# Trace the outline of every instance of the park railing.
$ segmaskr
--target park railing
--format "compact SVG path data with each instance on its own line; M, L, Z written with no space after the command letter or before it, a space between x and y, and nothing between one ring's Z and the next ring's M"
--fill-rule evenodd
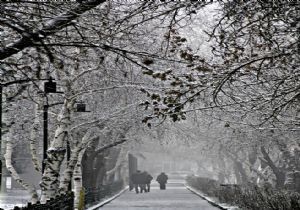
M217 181L208 178L193 176L189 176L186 180L188 185L210 197L216 198L220 203L226 203L231 205L240 207L242 209L254 209L277 210L281 209L284 210L291 210L300 209L300 194L296 192L275 189L270 186L259 187L259 186L251 184L246 185L226 184L222 184Z
M74 208L74 193L72 192L68 192L68 193L57 196L56 197L49 200L44 204L39 204L41 203L34 204L28 203L27 206L23 207L19 207L15 206L13 210L73 210Z
M90 206L106 198L118 193L118 192L122 190L124 186L124 182L122 181L119 181L104 185L101 185L97 188L95 188L85 189L85 204L86 206Z

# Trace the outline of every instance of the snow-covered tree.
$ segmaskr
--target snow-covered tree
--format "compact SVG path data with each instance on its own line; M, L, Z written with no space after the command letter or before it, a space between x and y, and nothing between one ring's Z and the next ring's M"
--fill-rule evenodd
M39 172L41 168L39 157L36 151L38 146L37 140L42 136L38 124L41 120L41 109L46 106L49 113L49 145L43 174L41 182L42 195L40 200L43 202L59 193L66 191L71 177L76 177L76 189L80 190L80 171L83 155L89 152L88 147L93 145L97 148L113 145L118 138L102 138L105 132L119 133L126 136L125 130L135 127L136 123L141 121L142 117L141 110L138 106L141 101L140 90L157 89L161 88L152 84L152 80L144 79L141 73L141 69L149 69L149 64L159 67L161 63L174 62L164 57L166 47L163 38L164 33L172 30L173 25L182 22L187 23L183 18L188 18L194 13L195 9L205 4L199 2L189 3L166 1L162 2L154 1L118 1L90 0L73 2L8 2L1 4L1 16L0 23L3 27L1 34L1 83L20 81L27 82L25 87L17 84L6 88L6 92L13 91L15 100L19 100L20 108L25 104L33 114L26 119L26 124L32 124L32 132L24 130L17 135L21 140L27 136L30 140L31 153L35 167ZM44 93L43 83L50 78L54 79L61 94L49 93ZM82 102L88 104L89 113L76 113L76 105ZM60 174L66 155L67 143L71 148L71 156L64 171ZM8 114L13 115L16 110L12 109ZM15 133L16 129L12 129L10 133ZM20 115L25 118L25 112ZM3 102L8 105L8 100ZM19 124L25 123L20 120Z

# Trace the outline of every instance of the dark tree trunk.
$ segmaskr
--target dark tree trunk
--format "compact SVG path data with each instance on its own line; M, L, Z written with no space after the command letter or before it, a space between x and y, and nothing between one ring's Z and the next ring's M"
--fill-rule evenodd
M283 172L278 171L275 175L276 177L276 183L275 187L278 189L282 189L284 186L286 178L285 173Z
M276 178L276 188L279 189L283 188L286 179L285 170L284 172L281 168L277 167L276 166L272 160L264 147L262 145L261 150L261 151L263 155L265 161L262 161L267 164L272 170Z
M242 163L236 160L234 162L234 170L237 180L237 184L246 184L248 183L248 179L245 169L243 167Z
M83 185L85 188L90 189L94 189L98 188L101 183L102 185L102 182L105 172L104 155L101 153L96 153L94 150L93 152L89 151L90 152L84 154L82 167Z

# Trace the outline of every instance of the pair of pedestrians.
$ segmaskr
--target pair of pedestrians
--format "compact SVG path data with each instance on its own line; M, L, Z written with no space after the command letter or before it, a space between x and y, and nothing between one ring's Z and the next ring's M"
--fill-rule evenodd
M136 171L136 172L131 175L131 180L134 186L136 193L150 192L150 187L151 181L153 178L147 171L142 172L139 170Z

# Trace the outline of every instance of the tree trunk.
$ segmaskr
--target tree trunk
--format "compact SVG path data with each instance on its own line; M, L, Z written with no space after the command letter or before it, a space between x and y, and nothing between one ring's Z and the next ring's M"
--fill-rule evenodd
M292 149L286 147L283 155L284 155L285 162L287 163L287 168L286 179L284 185L287 189L294 191L300 191L299 186L300 188L300 150L297 148Z
M80 206L80 192L81 192L83 188L82 187L82 169L81 171L82 163L82 159L84 152L85 154L85 149L84 149L79 152L78 158L74 171L73 181L74 185L74 196L75 194L74 203L75 210L78 210ZM82 203L81 205L83 205Z
M240 161L236 161L235 163L238 171L241 177L242 184L247 184L249 182L247 174L241 162Z
M12 132L9 132L6 143L6 152L4 156L7 170L9 171L13 179L23 187L30 193L31 197L31 203L35 204L38 200L38 195L36 191L33 186L30 185L23 180L21 178L15 169L12 164L12 156L13 148L11 140L12 142Z
M276 183L275 187L278 189L282 189L284 186L286 178L286 174L284 172L280 172L280 171L275 174L276 178Z
M94 171L95 177L94 175L95 180L94 184L95 182L94 188L98 188L102 185L105 178L106 171L105 162L106 162L104 156L105 158L104 154L98 154L94 164Z
M261 151L265 160L265 163L267 163L269 167L270 167L274 174L276 178L276 187L277 189L281 189L284 185L285 179L285 172L280 169L281 168L276 167L276 166L263 146L261 147Z
M31 131L30 145L30 149L32 158L33 165L36 171L40 172L42 171L41 166L41 161L37 153L37 142L40 124L39 117L40 113L39 111L40 109L39 104L35 104L34 113L34 120Z
M117 177L121 177L119 176L121 175L116 173L120 173L120 169L122 166L127 160L128 153L127 153L122 147L120 151L116 162L114 168L113 168L110 170L106 172L107 179L110 179L110 177L114 177L114 181Z
M44 203L49 199L55 197L56 193L58 193L59 189L59 178L61 166L65 156L66 148L65 150L66 141L69 131L69 125L71 124L70 115L70 111L74 103L74 101L65 100L63 107L59 115L58 120L58 126L55 132L55 135L53 140L51 143L50 147L47 152L47 160L45 164L45 169L40 186L41 186L42 194L41 202Z
M68 187L71 181L73 174L75 168L78 161L78 155L80 150L81 149L77 147L75 150L71 152L71 156L69 161L67 162L67 166L63 174L63 177L60 183L60 184L59 188L60 192L64 192L64 193L68 191Z
M83 157L82 167L83 177L83 186L87 189L94 189L98 187L102 182L104 176L103 171L100 171L105 167L104 162L104 155L100 153L96 153L95 151L91 151L92 147L90 149L85 151L85 153Z
M236 184L242 184L242 180L237 166L235 163L234 161L234 163L233 168L236 179Z

